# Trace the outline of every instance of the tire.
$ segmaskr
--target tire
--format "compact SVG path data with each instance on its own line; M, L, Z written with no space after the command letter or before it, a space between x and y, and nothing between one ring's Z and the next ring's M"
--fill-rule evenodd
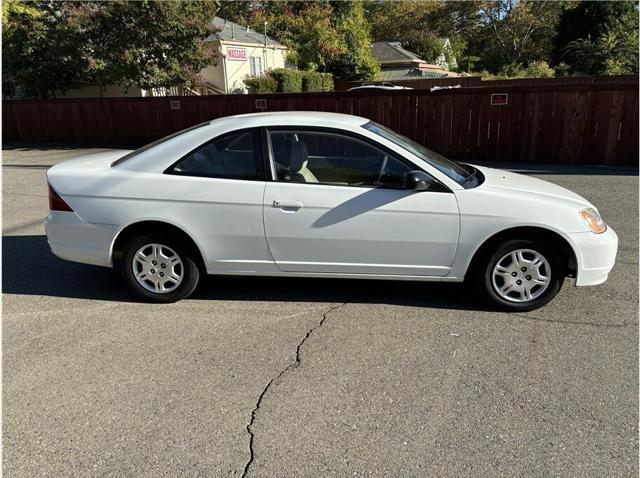
M179 301L191 295L198 285L200 273L194 252L181 241L171 237L153 234L149 236L138 236L129 241L124 248L118 266L129 289L137 296L147 302L168 303Z
M524 312L534 310L542 307L552 300L559 291L564 281L566 267L558 250L545 241L537 240L507 240L497 245L481 264L474 281L486 302L499 310L513 312Z

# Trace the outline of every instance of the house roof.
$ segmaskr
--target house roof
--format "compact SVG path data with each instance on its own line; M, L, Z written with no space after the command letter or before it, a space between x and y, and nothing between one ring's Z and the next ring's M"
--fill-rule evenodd
M231 41L241 43L257 44L264 45L265 41L265 35L262 34L250 29L249 28L219 17L215 17L212 23L219 30L206 39L210 41L214 40ZM267 45L274 47L287 48L267 35L266 40Z
M372 55L382 64L392 62L425 62L422 58L415 54L401 47L400 42L395 42L382 41L378 42L371 43Z

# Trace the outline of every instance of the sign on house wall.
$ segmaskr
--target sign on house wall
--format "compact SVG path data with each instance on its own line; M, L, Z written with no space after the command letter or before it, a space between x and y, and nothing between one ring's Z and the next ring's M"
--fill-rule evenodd
M245 48L229 48L229 46L226 50L227 58L227 60L240 61L246 61L247 59L247 52Z

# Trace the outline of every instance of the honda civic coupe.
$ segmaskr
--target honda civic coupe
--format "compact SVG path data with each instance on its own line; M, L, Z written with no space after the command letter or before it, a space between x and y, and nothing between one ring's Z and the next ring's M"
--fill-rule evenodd
M313 112L281 112L231 116L200 124L133 151L99 153L67 161L48 169L50 211L44 223L51 251L62 259L120 269L126 284L144 301L173 302L191 295L203 274L345 278L453 282L466 282L497 309L526 312L548 303L559 291L566 276L574 277L577 287L604 283L615 262L618 240L614 231L604 223L596 207L574 192L544 181L506 171L454 162L415 142L365 118L341 114Z

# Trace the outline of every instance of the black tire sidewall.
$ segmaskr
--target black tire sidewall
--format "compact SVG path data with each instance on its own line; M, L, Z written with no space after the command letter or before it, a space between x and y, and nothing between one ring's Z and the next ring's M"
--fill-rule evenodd
M559 253L549 244L542 240L526 240L508 240L501 243L495 248L484 263L480 278L485 297L491 305L501 310L507 311L524 312L534 310L542 307L552 300L561 288L565 275L565 269ZM499 296L493 287L492 280L493 269L500 258L516 249L530 249L538 252L544 256L549 263L551 274L550 284L540 297L525 303L520 303L508 301Z
M143 300L149 302L168 303L175 302L187 297L194 291L198 284L200 272L193 254L185 244L178 240L168 237L154 235L136 237L129 241L125 247L118 265L128 287L134 294ZM153 243L159 243L167 246L176 252L182 261L184 272L184 276L180 285L174 290L170 292L161 294L152 292L140 285L134 276L132 265L133 256L143 245Z

